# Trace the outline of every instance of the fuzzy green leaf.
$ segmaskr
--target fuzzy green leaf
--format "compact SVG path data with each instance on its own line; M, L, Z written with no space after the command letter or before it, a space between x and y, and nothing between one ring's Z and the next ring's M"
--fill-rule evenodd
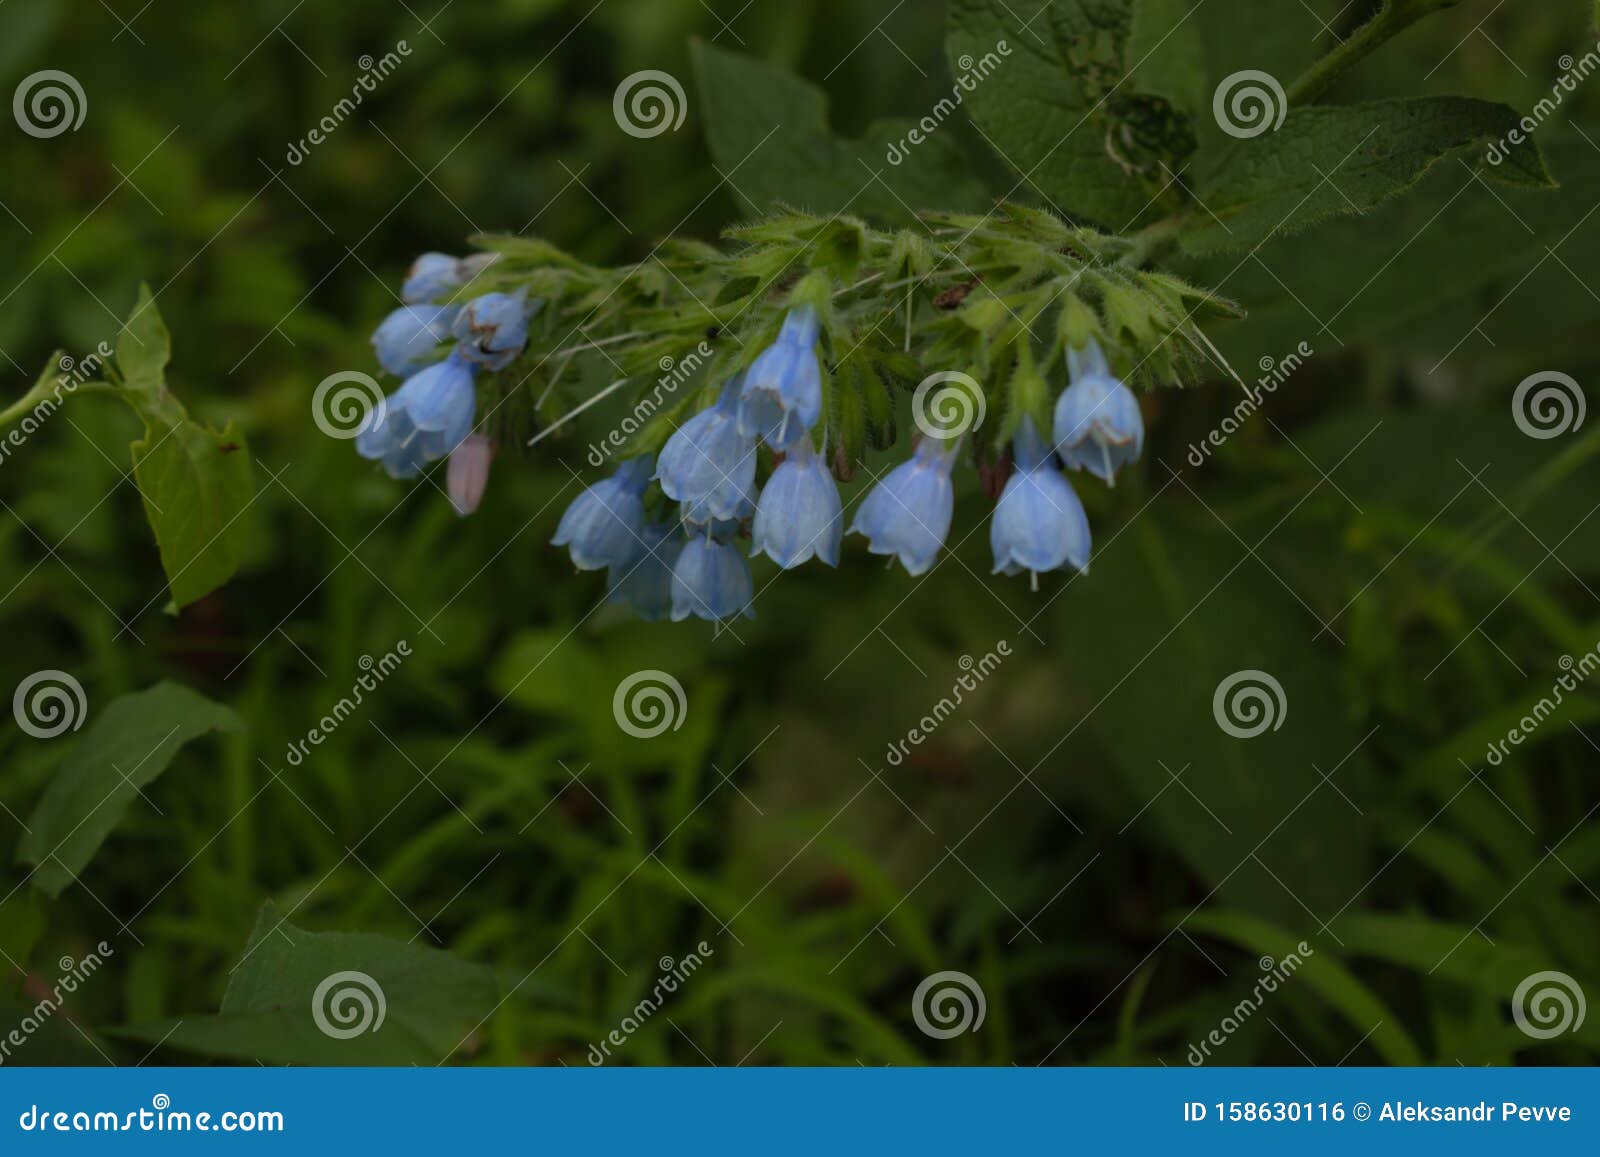
M695 42L694 58L708 130L708 143L736 201L747 215L760 216L785 205L821 214L846 211L881 222L907 223L922 209L987 207L987 195L957 146L953 127L944 123L915 144L909 138L915 124L907 120L874 122L859 141L836 138L829 128L826 96L815 86L763 62L702 42Z
M241 1060L321 1065L436 1064L447 1058L496 1007L499 987L492 971L433 948L367 933L309 932L296 927L270 901L264 905L217 1014L122 1029L117 1035L164 1042L166 1047Z
M1436 166L1417 189L1391 200L1364 217L1335 219L1309 233L1271 239L1254 260L1241 263L1237 254L1217 253L1184 268L1190 279L1251 305L1247 321L1213 328L1212 335L1235 365L1250 365L1265 351L1281 356L1309 337L1318 348L1331 348L1335 339L1321 329L1326 324L1342 345L1376 339L1423 359L1426 370L1452 354L1465 365L1499 350L1555 345L1600 317L1600 302L1577 286L1568 269L1582 271L1600 260L1600 232L1582 227L1594 205L1590 191L1600 179L1600 154L1579 137L1552 140L1547 153L1561 188L1499 187L1483 182L1461 161ZM1561 260L1550 260L1548 247L1555 248Z
M37 865L32 884L51 897L58 896L81 872L145 786L161 776L182 745L210 731L231 731L243 726L237 714L183 686L163 682L144 691L117 698L97 712L87 731L75 744L45 791L18 846L18 862Z
M1198 198L1204 207L1184 237L1190 252L1203 253L1256 247L1275 235L1294 234L1330 217L1364 213L1415 185L1439 161L1458 154L1477 166L1478 172L1512 186L1555 188L1537 144L1502 144L1521 119L1509 106L1466 98L1448 97L1290 110L1279 130L1237 144L1201 178ZM1489 149L1497 144L1504 161L1492 165Z
M165 369L170 357L170 338L147 287L142 287L138 303L116 345L121 395L145 423L145 437L131 445L135 479L157 543L174 605L181 609L225 583L235 573L245 548L246 534L242 516L254 496L251 460L243 435L231 424L220 432L192 420L183 405L166 387Z

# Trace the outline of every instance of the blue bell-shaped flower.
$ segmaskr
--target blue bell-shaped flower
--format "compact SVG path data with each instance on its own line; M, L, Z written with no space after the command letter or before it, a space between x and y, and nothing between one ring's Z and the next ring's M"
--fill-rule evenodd
M1087 516L1074 490L1056 464L1053 452L1040 435L1031 418L1024 416L1013 441L1016 469L997 503L991 525L991 544L995 561L994 572L1013 575L1028 571L1035 575L1069 566L1082 572L1088 569L1092 541Z
M948 534L953 516L954 492L951 476L957 450L936 439L926 438L919 443L913 456L880 480L859 506L849 531L867 537L871 554L897 556L911 575L925 574L933 565Z
M1086 470L1113 486L1118 469L1140 458L1146 433L1138 401L1131 391L1112 375L1100 346L1092 340L1084 351L1068 351L1071 383L1058 399L1054 416L1054 438L1056 450L1067 469Z
M821 327L815 308L800 306L788 312L776 342L761 354L745 373L738 412L738 428L746 437L762 437L774 450L787 451L815 425L821 414L821 369L816 349Z
M828 565L837 567L843 531L841 499L834 479L807 437L799 440L762 489L752 526L753 556L765 553L784 570L797 567L815 556Z
M401 296L405 304L418 304L431 302L459 288L468 278L461 259L446 254L431 252L420 255L411 265L403 282Z
M692 616L711 621L718 621L742 614L753 619L753 579L746 559L731 542L721 541L706 533L693 536L685 545L673 566L671 619L677 622Z
M423 304L401 307L391 312L373 333L372 342L379 363L385 371L400 377L406 377L427 365L440 343L449 338L460 307Z
M395 479L414 478L427 464L448 456L469 434L475 419L476 399L472 366L454 354L415 373L378 406L368 427L355 439L356 451L364 458L381 461L386 472Z
M500 371L512 363L527 344L529 319L537 310L538 302L531 309L526 300L526 290L520 290L513 294L489 293L469 301L454 319L453 334L459 340L458 351L464 357L490 371Z
M757 464L756 439L740 433L737 417L742 376L729 381L716 404L689 419L669 439L657 459L657 474L665 495L698 511L705 518L729 519L746 517L754 501L754 478Z
M638 457L625 462L612 476L588 487L566 510L551 541L553 545L568 547L575 567L580 570L598 570L626 564L641 546L644 518L643 495L650 481L652 463L648 457Z

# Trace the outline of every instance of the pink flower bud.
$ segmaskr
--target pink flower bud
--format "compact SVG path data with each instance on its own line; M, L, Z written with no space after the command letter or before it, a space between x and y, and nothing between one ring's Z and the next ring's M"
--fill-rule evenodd
M495 451L493 443L485 436L475 433L467 436L450 454L447 471L447 484L449 497L458 514L464 517L474 512L481 502L487 483L490 467Z

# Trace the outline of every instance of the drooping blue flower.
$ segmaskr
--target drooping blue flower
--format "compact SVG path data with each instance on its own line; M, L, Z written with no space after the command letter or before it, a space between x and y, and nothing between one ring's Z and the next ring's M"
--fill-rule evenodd
M403 306L391 312L374 332L372 339L378 361L386 372L402 377L408 376L425 365L440 343L448 338L459 311L459 307L423 304Z
M953 514L954 492L951 475L957 451L936 439L926 438L919 443L913 456L881 479L859 506L849 531L867 536L871 554L897 556L911 575L921 575L931 568L949 532Z
M815 556L828 565L837 567L843 531L841 498L832 475L813 448L809 436L799 440L781 465L776 469L761 492L752 529L753 545L752 558L764 552L783 569L793 569Z
M401 298L407 305L431 302L461 286L468 278L461 259L446 254L431 252L420 255L409 269L402 285Z
M538 307L530 308L526 301L526 292L519 290L516 294L490 293L471 300L454 319L453 334L460 342L458 349L462 356L491 371L501 370L515 360L527 343L529 319Z
M1035 575L1069 565L1082 572L1088 569L1092 541L1087 516L1073 488L1056 464L1052 449L1040 435L1031 418L1024 416L1013 442L1016 470L997 503L991 526L991 542L995 563L993 573L1019 574L1027 570Z
M696 535L685 544L674 565L671 585L672 621L680 621L692 616L711 621L717 621L741 614L753 619L753 579L746 559L733 544L705 535Z
M1085 350L1067 352L1072 382L1057 401L1054 418L1055 447L1067 469L1086 470L1112 486L1119 468L1140 458L1146 433L1138 401L1131 391L1113 376L1099 345L1092 341Z
M590 486L570 504L560 520L552 545L569 547L574 566L581 570L598 570L625 564L639 547L644 521L643 495L650 481L651 467L649 457L638 457L625 462L612 476Z
M754 504L754 479L757 462L755 438L740 433L738 422L739 393L743 378L738 376L726 385L717 404L694 416L672 435L658 457L656 474L666 495L696 510L699 522L712 518L730 519L746 517Z
M802 305L788 312L776 342L760 355L745 374L738 411L738 429L747 437L762 437L774 450L785 451L810 432L821 414L821 369L816 349L821 326L814 308Z
M377 407L367 428L356 439L356 451L364 458L381 461L386 472L395 479L415 478L427 464L448 456L470 433L475 416L476 402L472 366L454 354L415 373Z
M648 523L643 529L633 557L625 564L612 565L608 578L608 587L611 599L629 607L646 621L655 622L667 617L672 609L673 569L685 545L685 538L679 525L672 521Z

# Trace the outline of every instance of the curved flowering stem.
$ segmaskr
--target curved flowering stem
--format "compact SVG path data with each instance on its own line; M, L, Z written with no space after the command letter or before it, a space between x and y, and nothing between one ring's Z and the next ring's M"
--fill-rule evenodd
M823 346L826 441L839 464L893 443L894 388L911 389L931 372L958 371L981 383L983 410L1004 417L1012 409L1007 386L1023 342L1034 349L1041 374L1061 369L1063 345L1097 339L1136 388L1183 382L1215 357L1195 322L1205 314L1235 314L1233 305L1168 275L1144 271L1151 240L1120 238L1076 227L1038 210L1007 204L989 216L926 214L923 230L880 231L852 218L789 214L731 229L724 247L675 240L636 265L616 268L589 266L539 239L487 236L476 242L495 259L454 296L518 293L540 303L522 355L502 374L496 401L484 411L541 441L582 411L634 386L640 394L626 436L604 448L604 460L651 453L777 338L785 308L807 304L817 311ZM1008 443L1015 421L1005 417L977 441L999 450Z
M484 237L474 258L423 255L405 280L402 305L373 335L380 364L405 379L357 436L354 448L397 478L410 478L447 456L450 499L463 515L479 504L496 445L540 443L606 403L625 412L584 457L609 472L569 505L552 540L580 570L605 571L611 596L645 618L728 620L753 614L752 557L764 556L786 571L811 562L838 567L847 533L919 576L936 565L951 526L957 459L970 454L997 504L991 541L997 574L1088 569L1091 528L1067 473L1082 472L1108 485L1142 452L1145 427L1135 391L1229 369L1196 323L1203 314L1237 315L1231 304L1147 265L1159 237L1120 238L1077 227L1036 209L1005 203L987 215L925 214L920 229L881 231L858 219L789 213L729 230L722 246L673 240L634 266L593 267L536 238ZM915 445L862 496L848 523L838 484L850 482L870 451L892 448L904 432ZM908 393L915 432L901 430L896 392Z

